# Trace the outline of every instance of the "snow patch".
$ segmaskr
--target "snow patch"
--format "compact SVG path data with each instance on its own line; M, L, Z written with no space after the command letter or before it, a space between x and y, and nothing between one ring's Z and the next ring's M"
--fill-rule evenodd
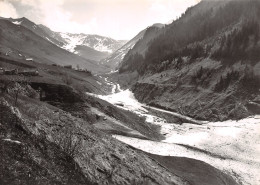
M79 35L80 36L72 36L71 34L65 33L61 33L61 36L66 40L67 44L62 47L62 48L67 50L73 53L74 51L75 53L75 47L78 45L82 45L82 44L84 40L84 38L83 37Z
M56 45L56 44L47 37L45 37L48 41Z
M18 144L21 144L21 142L16 140L7 139L3 139L3 141L6 141Z
M12 23L17 25L21 25L22 21L12 21Z

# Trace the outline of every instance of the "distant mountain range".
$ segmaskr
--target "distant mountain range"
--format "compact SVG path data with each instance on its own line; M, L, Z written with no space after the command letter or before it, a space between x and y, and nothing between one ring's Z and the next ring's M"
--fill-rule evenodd
M66 43L62 42L62 37L58 37L54 38L53 35L58 34L56 33L50 34L50 32L46 32L42 27L37 25L25 18L16 19L12 19L0 18L0 52L5 55L8 55L15 58L20 59L26 59L30 58L37 62L51 64L55 63L61 65L71 65L75 67L86 68L93 72L97 72L106 71L107 69L99 65L96 61L84 58L62 48L66 46Z
M128 41L122 40L115 40L111 38L97 35L83 34L84 33L76 34L68 33L54 32L47 27L43 25L39 25L41 28L53 38L57 40L63 44L59 46L69 51L88 59L94 60L98 61L105 58L125 44Z
M76 55L98 65L97 69L100 68L108 68L105 70L109 71L117 69L121 64L127 53L134 53L136 52L145 54L148 43L159 34L161 29L166 25L162 24L155 24L143 30L137 34L134 38L129 41L121 40L115 40L111 38L97 35L83 34L84 33L79 34L65 33L52 31L51 29L41 24L39 25L36 24L24 17L22 18L15 19L9 18L0 18L1 22L7 21L13 24L12 29L17 28L17 29L22 27L32 32L43 39L57 46L58 47ZM64 64L69 64L72 62L66 62L66 60L61 63ZM8 28L11 25L5 24ZM27 42L24 46L28 45ZM50 48L44 48L48 50Z
M107 57L126 43L128 41L121 40L117 40L107 37L97 35L83 34L84 33L79 34L65 33L59 32L55 32L43 25L38 25L23 17L23 18L16 19L8 18L9 19L1 18L11 22L14 24L23 26L40 36L58 46L68 51L76 54L86 59L98 61Z

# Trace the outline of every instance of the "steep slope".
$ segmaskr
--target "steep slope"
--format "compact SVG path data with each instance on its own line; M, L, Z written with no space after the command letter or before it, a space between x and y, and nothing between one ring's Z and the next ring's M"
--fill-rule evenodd
M138 41L131 50L129 50L123 59L122 63L119 66L120 73L121 72L125 71L123 70L129 67L127 66L133 62L130 61L134 61L135 63L139 63L139 60L141 60L147 51L151 42L161 34L163 33L163 29L162 29L164 25L158 24L156 24L152 26L147 28L142 38L139 40ZM131 71L135 71L136 69L133 68L129 70ZM135 64L131 64L134 66L135 66Z
M163 24L155 24L147 28L143 36L134 46L129 52L129 55L137 53L142 55L144 56L146 51L149 46L149 43L154 39L158 37L162 32L161 32L165 25Z
M45 30L43 31L49 35L47 36L49 36L54 39L58 41L60 41L58 42L62 44L60 45L59 46L61 47L65 45L66 43L63 37L62 38L59 32L52 31L51 29L44 25L40 24L37 26L39 27L43 30Z
M1 38L0 42L1 48L5 50L9 50L10 52L15 51L20 52L19 54L28 58L32 58L38 62L51 64L55 63L61 65L71 65L75 67L78 65L82 68L86 68L91 71L96 72L106 70L99 66L94 62L83 58L78 56L58 47L58 46L52 43L28 29L22 26L11 23L10 21L1 19L0 22L0 34Z
M223 120L231 118L238 119L249 115L258 113L259 107L258 103L260 83L259 64L260 56L259 52L260 47L259 32L260 2L255 0L245 1L208 1L204 0L197 5L188 9L182 17L164 28L162 32L158 37L151 41L149 45L146 49L145 55L137 52L133 54L129 52L128 58L125 58L119 70L122 74L137 71L139 76L139 80L133 89L137 98L149 104L171 109L178 112L202 119Z
M139 43L132 52L135 52L139 50L144 53L145 51L146 44L151 40L156 37L157 36L155 36L159 29L160 28L161 28L165 25L161 24L154 24L154 25L143 30L137 34L134 38L129 41L123 46L108 57L100 62L103 65L105 65L109 67L113 70L115 70L120 64L123 60L125 56L129 51L133 49L136 44Z

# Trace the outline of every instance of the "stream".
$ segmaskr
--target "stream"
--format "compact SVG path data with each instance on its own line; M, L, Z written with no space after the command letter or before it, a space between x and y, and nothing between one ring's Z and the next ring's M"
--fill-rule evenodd
M203 161L221 170L235 179L239 184L248 185L260 185L260 115L257 115L243 119L238 121L230 120L222 122L207 122L199 121L177 113L153 107L148 106L137 101L133 94L129 89L125 90L120 90L120 85L109 82L106 77L105 82L112 86L112 94L108 95L98 95L87 93L104 100L120 108L131 111L140 116L144 116L149 123L158 125L162 128L160 132L165 136L165 139L159 142L118 135L113 135L113 137L123 142L141 150L154 154L166 156L174 156L191 158ZM167 122L164 118L151 115L147 109L148 108L160 112L165 112L184 119L188 122L180 124L182 125Z

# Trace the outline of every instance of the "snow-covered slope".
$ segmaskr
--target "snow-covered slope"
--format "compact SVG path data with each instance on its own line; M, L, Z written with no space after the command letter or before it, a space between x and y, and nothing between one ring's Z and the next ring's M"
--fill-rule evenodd
M97 35L82 34L60 33L61 37L64 38L64 39L66 43L63 48L69 51L74 52L75 52L75 48L77 45L81 45L90 47L98 51L102 52L106 52L111 53L118 49L120 47L126 42L124 41L118 41L111 38L101 36Z
M107 57L116 50L124 45L127 41L121 40L117 40L107 37L97 35L83 34L84 33L77 34L69 33L55 32L51 30L47 27L43 25L38 25L47 33L53 38L63 43L61 44L63 45L59 45L60 47L85 58L98 61ZM89 48L87 49L82 49L84 48ZM95 53L95 55L92 54ZM92 49L91 51L89 50Z

